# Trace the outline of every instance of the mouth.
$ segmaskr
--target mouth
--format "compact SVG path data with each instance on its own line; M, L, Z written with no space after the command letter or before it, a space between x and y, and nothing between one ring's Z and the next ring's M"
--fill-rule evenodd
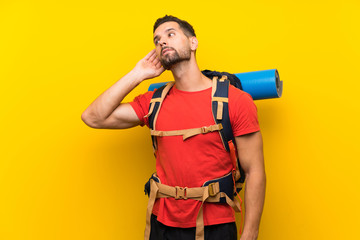
M165 48L164 48L161 53L163 55L165 55L167 52L172 51L173 51L173 49L169 47Z

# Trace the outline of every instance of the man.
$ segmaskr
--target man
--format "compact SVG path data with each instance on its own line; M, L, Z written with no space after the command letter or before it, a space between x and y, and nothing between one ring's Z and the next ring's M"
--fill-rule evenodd
M153 91L137 96L132 103L121 103L125 96L144 80L157 77L166 69L171 71L174 77L175 83L164 100L156 122L156 129L167 131L195 128L214 124L214 120L211 110L211 98L212 80L202 74L197 64L195 54L198 44L194 30L190 24L173 16L166 16L157 20L154 26L154 39L155 49L151 51L127 74L98 97L82 114L82 119L89 127L98 128L123 129L141 125L149 125L147 115ZM215 132L197 135L185 140L180 136L157 137L156 170L161 182L169 186L179 186L191 188L200 187L206 181L223 176L231 171L232 166L229 154L223 147L219 133ZM265 190L265 175L261 135L255 106L250 95L230 85L229 92L229 115L239 158L246 177L245 198L245 213L244 226L241 240L257 239L260 221L264 202ZM195 239L195 225L197 214L202 206L200 201L189 199L160 198L156 200L151 217L151 227L150 240L157 240L168 239L175 240ZM231 207L226 204L205 202L203 206L203 216L205 227L205 239L236 240L237 236L234 213Z

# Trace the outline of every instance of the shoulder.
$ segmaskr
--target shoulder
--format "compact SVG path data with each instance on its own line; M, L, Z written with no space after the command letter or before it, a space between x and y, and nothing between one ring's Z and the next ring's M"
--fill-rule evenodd
M150 91L140 94L133 99L135 100L149 102L150 102L151 98L152 98L154 93L156 90L152 91Z
M255 104L251 95L231 85L229 88L229 115L231 124L233 131L234 136L238 136L253 132L259 131L260 130L257 113L257 108Z
M140 107L144 109L148 108L150 104L151 98L152 100L153 95L156 90L152 91L150 91L140 94L135 97L131 103L132 106L135 107Z
M136 96L130 104L134 107L132 108L141 108L145 110L146 109L149 107L151 99L152 99L154 92L155 91L150 91L143 93Z
M244 91L239 89L232 85L229 85L229 96L228 96L230 100L229 101L230 104L230 101L234 101L239 102L237 101L248 102L253 102L253 100L252 96L248 93Z
M256 106L252 97L249 93L243 91L231 85L230 84L229 91L229 98L228 103L230 115L236 116L238 117L241 115L246 116L244 115L252 114L256 114L257 110L257 106Z
M140 121L146 124L147 124L146 119L144 119L144 116L148 113L151 99L153 95L154 92L153 91L149 91L142 94L136 96L130 104L131 106L134 110L138 117Z

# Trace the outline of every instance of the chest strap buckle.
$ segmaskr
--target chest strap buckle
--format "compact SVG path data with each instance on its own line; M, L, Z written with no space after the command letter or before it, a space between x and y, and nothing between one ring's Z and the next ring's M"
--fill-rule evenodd
M184 187L175 186L175 198L176 200L181 199L185 199L186 201L187 197L187 187L183 188Z

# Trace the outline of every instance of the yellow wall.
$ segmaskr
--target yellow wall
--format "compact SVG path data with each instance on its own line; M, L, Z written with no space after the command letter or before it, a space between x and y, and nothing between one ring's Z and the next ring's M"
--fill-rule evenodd
M210 1L198 3L192 0L176 1L69 1L26 1L0 1L0 45L1 113L0 178L0 239L62 239L141 239L143 235L147 198L143 193L143 184L154 170L154 162L148 129L139 127L126 130L98 130L87 127L81 120L81 113L100 94L124 75L152 48L152 27L155 20L168 13L187 20L194 26L199 39L198 62L201 68L232 72L244 72L277 68L284 83L283 98L256 101L263 136L268 185L259 239L358 239L359 213L359 109L359 80L360 35L358 14L360 10L359 1ZM144 82L125 99L129 101L148 88L150 82ZM165 81L172 76L168 71L154 81Z

